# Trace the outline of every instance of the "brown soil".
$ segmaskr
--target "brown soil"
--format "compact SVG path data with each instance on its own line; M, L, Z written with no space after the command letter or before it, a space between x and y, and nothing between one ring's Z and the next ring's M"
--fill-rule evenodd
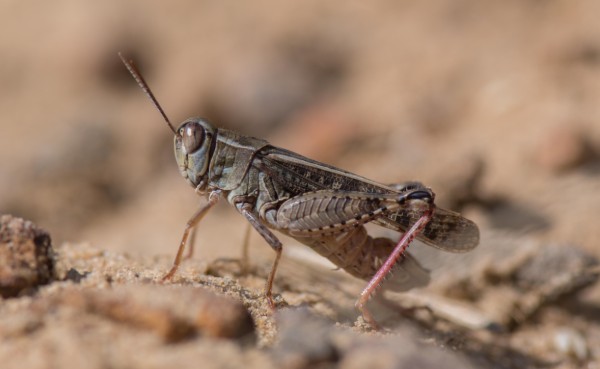
M481 1L384 2L259 1L231 4L220 2L80 2L66 0L45 3L5 1L0 6L0 49L3 53L0 65L0 213L29 219L50 234L56 252L55 281L0 301L0 360L2 368L141 367L440 367L598 367L600 363L600 286L595 284L600 247L595 219L600 208L600 22L600 3L593 1ZM135 60L173 122L200 115L218 126L236 130L386 184L418 179L434 189L438 203L478 222L483 237L477 251L454 256L417 244L411 247L420 262L432 271L431 286L404 294L386 294L392 303L373 308L384 329L373 333L353 307L364 283L337 270L294 240L282 237L286 251L274 285L279 313L273 314L262 297L262 288L274 255L256 233L251 235L250 273L242 273L238 262L246 224L224 200L199 224L196 254L168 285L158 283L174 256L185 223L202 201L179 175L172 153L172 135L118 60L118 50ZM0 283L11 280L9 259L3 256ZM398 307L429 307L400 315ZM23 232L21 245L34 245Z

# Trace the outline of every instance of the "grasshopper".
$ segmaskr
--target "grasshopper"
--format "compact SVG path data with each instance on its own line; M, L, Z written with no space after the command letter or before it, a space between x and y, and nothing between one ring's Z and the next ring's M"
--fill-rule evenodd
M479 231L476 224L457 213L436 207L434 191L418 182L385 185L272 145L265 140L218 128L199 118L186 119L176 130L133 63L118 55L139 85L149 97L174 134L174 151L180 173L199 195L204 195L209 200L188 221L172 267L162 280L170 280L178 269L191 231L222 196L240 212L276 253L274 261L266 282L265 295L270 307L275 307L272 295L273 282L282 253L283 245L272 230L286 234L308 246L353 276L369 281L355 304L367 322L376 327L376 321L365 305L385 279L389 279L386 287L400 292L428 283L429 275L407 251L409 244L416 238L428 245L448 252L467 252L479 244ZM374 238L367 233L365 223L371 223L404 233L397 243L389 238Z

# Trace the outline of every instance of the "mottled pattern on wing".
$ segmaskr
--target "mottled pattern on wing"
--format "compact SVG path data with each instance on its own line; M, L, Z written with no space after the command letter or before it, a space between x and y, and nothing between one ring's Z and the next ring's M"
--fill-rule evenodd
M430 246L446 251L455 252L466 252L476 247L479 242L479 230L476 224L455 212L441 208L436 208L433 218L427 225L421 234L416 238ZM396 230L404 232L422 216L421 212L416 209L405 208L374 221L378 224Z
M260 150L256 157L261 160L255 163L261 170L283 186L292 196L301 195L311 191L326 190L360 192L368 194L397 194L398 192L386 186L357 175L332 166L321 163L284 149L270 146Z

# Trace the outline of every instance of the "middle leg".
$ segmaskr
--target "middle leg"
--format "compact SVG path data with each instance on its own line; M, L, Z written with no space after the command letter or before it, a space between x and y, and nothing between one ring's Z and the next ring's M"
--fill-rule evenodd
M266 226L261 223L252 210L252 204L248 203L239 203L235 206L248 221L259 234L260 234L276 253L276 256L267 280L265 287L265 296L271 308L274 308L275 306L272 296L272 291L273 283L276 272L282 253L282 243Z

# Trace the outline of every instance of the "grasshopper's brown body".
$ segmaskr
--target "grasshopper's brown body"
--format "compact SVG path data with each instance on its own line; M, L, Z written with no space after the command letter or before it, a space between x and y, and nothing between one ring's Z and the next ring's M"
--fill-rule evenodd
M190 231L216 202L222 196L238 210L263 237L276 252L276 258L267 282L266 293L269 303L273 305L271 294L273 280L283 245L271 231L273 229L288 235L313 249L353 276L370 281L357 303L366 320L375 325L375 321L364 305L384 279L392 275L388 287L401 291L428 283L428 274L405 250L415 237L429 245L451 252L463 252L473 248L479 243L479 231L475 224L456 213L434 207L434 192L417 182L387 186L271 145L267 141L216 128L198 118L188 119L175 131L141 77L130 64L123 60L136 79L153 100L175 133L175 156L181 173L199 194L207 195L209 202L190 219L185 230L174 265L164 279L172 277L177 270ZM405 234L399 242L384 238L371 238L363 225L370 222Z

